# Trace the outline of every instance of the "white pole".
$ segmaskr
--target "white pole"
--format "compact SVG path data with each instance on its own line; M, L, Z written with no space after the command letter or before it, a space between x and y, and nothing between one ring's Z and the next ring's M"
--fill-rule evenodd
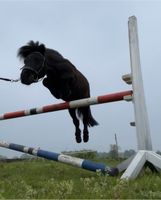
M137 20L135 16L131 16L133 17L130 17L128 22L129 32L129 39L130 55L131 65L132 79L133 95L133 99L135 115L136 130L137 134L138 150L152 150L152 144L150 135L150 131L148 117L145 100L143 84L141 69L140 61L139 46L138 38L137 25Z

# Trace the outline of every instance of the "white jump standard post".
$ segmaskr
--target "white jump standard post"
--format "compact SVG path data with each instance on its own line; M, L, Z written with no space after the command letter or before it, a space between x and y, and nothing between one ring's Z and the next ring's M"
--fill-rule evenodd
M138 150L137 154L131 159L125 163L128 165L128 166L126 170L123 174L121 178L126 178L126 179L130 178L132 179L136 178L139 173L146 163L154 167L153 168L153 169L157 169L157 168L161 169L161 156L152 151L152 144L151 140L149 124L147 111L145 101L143 83L141 69L140 61L139 46L138 38L137 25L137 20L135 16L131 16L133 17L130 17L128 22L129 36L130 58L131 62L131 74L130 74L123 76L123 80L128 84L132 84L133 90L133 102L135 114L135 123L132 124L136 126L136 127Z

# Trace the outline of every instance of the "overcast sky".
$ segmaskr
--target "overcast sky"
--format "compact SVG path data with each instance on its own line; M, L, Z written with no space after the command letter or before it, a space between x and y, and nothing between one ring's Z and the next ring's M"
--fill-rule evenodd
M17 57L17 51L19 47L25 44L30 40L39 41L48 47L59 51L62 55L70 60L89 80L91 89L91 96L96 96L131 89L131 86L126 85L121 79L122 75L130 72L130 65L127 22L129 17L133 15L137 16L138 24L140 51L145 93L150 123L152 141L154 150L161 150L161 94L160 90L161 80L160 76L161 72L161 1L157 1L153 0L149 1L120 1L100 1L73 1L40 1L36 0L28 1L4 1L0 0L0 77L18 78L20 73L20 69L23 65ZM135 128L130 127L129 122L134 121L133 103L122 102L116 103L91 106L93 115L100 125L98 127L90 128L90 139L88 143L76 144L74 136L74 126L70 117L67 111L62 111L21 118L4 121L1 121L0 135L0 139L10 142L53 151L58 152L71 150L90 149L100 151L109 151L109 146L114 143L114 134L117 134L119 146L123 152L126 149L137 149ZM42 84L41 82L28 86L23 85L20 83L11 83L0 81L1 103L0 113L2 113L31 108L42 106L58 102ZM0 154L10 156L19 155L10 150L5 150L1 148Z

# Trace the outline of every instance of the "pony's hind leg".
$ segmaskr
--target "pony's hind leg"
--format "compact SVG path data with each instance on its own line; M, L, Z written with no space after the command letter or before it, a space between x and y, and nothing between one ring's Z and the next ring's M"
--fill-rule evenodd
M89 138L89 135L88 126L86 122L87 121L83 119L83 123L84 127L83 132L83 140L84 142L88 142Z
M80 109L82 114L83 120L83 127L84 125L83 132L83 140L84 142L88 142L89 138L88 123L88 112L89 108L87 107L82 108Z
M81 143L82 139L81 138L81 131L79 127L79 120L76 115L76 109L68 109L71 117L72 117L74 125L75 125L75 130L76 128L75 133L76 141L77 143Z

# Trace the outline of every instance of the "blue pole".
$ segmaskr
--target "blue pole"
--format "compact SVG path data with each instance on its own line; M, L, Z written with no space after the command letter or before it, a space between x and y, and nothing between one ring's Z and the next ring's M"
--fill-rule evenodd
M0 140L0 147L2 147L13 150L26 153L32 155L55 161L60 162L74 166L85 169L90 171L94 171L95 172L100 171L105 174L110 174L108 175L114 176L118 174L119 170L116 168L112 168L106 165L101 163L97 163L84 159L74 157L62 154L60 154L44 150L28 147L22 145L11 143L10 143L3 141Z

